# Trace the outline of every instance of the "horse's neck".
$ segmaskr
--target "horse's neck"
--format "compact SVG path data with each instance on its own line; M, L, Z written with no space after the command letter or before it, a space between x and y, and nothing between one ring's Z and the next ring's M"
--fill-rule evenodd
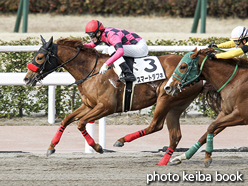
M204 64L203 68L202 73L206 80L210 82L217 90L223 86L228 80L232 75L234 71L235 68L236 67L228 64L222 63L215 61L209 60Z
M84 78L91 72L95 65L96 60L96 56L90 58L87 54L86 54L81 51L80 53L75 59L68 63L63 66L76 80L80 80ZM72 48L63 46L59 46L58 49L58 57L61 61L61 63L64 63L70 60L76 56L78 51Z

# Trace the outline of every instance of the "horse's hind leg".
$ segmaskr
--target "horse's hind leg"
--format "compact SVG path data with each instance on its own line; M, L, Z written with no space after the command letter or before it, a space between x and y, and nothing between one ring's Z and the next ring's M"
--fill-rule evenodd
M84 105L84 104L81 106L76 110L72 113L65 117L61 123L60 127L59 128L53 138L47 152L47 157L55 152L55 146L58 144L65 129L68 125L76 120L81 118L82 117L88 112L92 110Z
M222 112L219 114L217 119L208 127L207 132L207 139L206 144L205 157L204 161L205 167L209 167L212 162L212 158L211 157L213 149L213 141L214 131L220 128L231 126L240 125L244 125L245 123L243 119L240 115L240 113L238 109L234 109L229 115L220 114L224 112Z
M164 122L166 115L169 110L169 106L167 102L167 97L169 96L163 96L165 97L160 97L160 99L158 99L156 107L154 113L153 118L151 122L148 127L144 129L127 135L117 140L114 145L116 147L123 147L125 142L130 142L138 138L142 137L146 135L151 134L160 130L163 128Z
M180 163L184 160L189 160L199 149L202 145L206 143L207 133L205 133L197 142L197 143L192 146L188 151L178 156L171 160L171 163L175 165L181 164ZM223 128L219 128L214 131L214 136L215 136L223 130L226 128L224 126Z

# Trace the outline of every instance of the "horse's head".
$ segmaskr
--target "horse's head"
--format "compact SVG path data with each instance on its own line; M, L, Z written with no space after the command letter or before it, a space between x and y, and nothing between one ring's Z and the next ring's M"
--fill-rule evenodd
M181 60L174 71L172 75L168 81L164 88L167 94L174 96L178 94L179 90L181 92L184 87L195 85L193 84L199 82L199 77L201 73L199 70L198 64L199 58L198 53L199 55L199 51L195 51L197 52L190 52L185 55Z
M43 44L36 54L31 63L28 64L27 67L29 69L24 79L24 82L29 86L35 86L37 82L41 80L47 75L52 72L53 72L53 69L56 69L57 65L57 45L53 43L53 38L52 36L48 42L44 41L46 40L41 36L41 39Z

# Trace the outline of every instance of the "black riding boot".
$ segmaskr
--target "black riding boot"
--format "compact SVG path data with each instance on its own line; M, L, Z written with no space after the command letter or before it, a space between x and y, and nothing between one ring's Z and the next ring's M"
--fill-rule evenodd
M136 79L136 78L133 74L126 62L124 62L119 65L122 70L123 76L118 79L117 82L118 80L124 82L131 81L135 81Z

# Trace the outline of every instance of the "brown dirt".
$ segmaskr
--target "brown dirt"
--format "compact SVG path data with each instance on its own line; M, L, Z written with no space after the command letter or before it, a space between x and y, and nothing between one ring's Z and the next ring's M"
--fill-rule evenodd
M65 15L65 16L49 14L30 14L28 17L28 32L34 33L51 32L84 32L84 29L87 22L93 19L100 20L105 26L109 26L113 27L122 28L137 32L163 32L186 33L190 33L192 26L193 22L193 18L158 17L150 16L141 16L137 17L129 16L122 17L110 16L81 15ZM230 33L235 26L242 25L247 26L247 19L229 18L228 19L216 18L207 17L206 26L206 31L209 33ZM0 32L13 32L16 19L16 15L0 15ZM199 25L198 29L200 32L200 26L201 22L199 20ZM21 23L20 32L22 28L22 24Z
M162 157L164 153L137 152L135 153L116 153L94 154L77 153L69 154L56 154L50 157L41 154L19 153L0 153L1 162L0 163L0 183L2 186L39 185L47 185L52 186L56 185L65 186L70 185L81 186L85 185L98 186L100 185L105 186L131 186L129 185L142 186L147 185L147 175L156 173L161 176L163 174L178 174L180 178L180 181L158 181L158 175L155 183L151 181L150 185L185 185L189 186L194 185L216 185L220 186L233 185L242 186L247 185L247 179L248 171L247 167L248 157L248 153L214 153L213 162L209 168L205 168L203 162L204 153L197 153L191 161L186 161L177 166L157 166L156 164ZM236 175L238 170L242 176L243 182L230 181L228 182L217 182L216 177L216 173L221 174ZM195 176L200 173L205 176L207 175L211 175L211 181L199 181L199 177ZM189 181L187 177L183 179L183 172L194 175L194 180L198 179L198 181ZM175 153L173 154L177 155L180 153Z
M22 21L21 23L19 33L13 33L16 20L16 15L0 15L0 40L6 41L24 39L28 37L40 37L41 34L45 39L49 39L52 35L56 39L63 37L63 38L72 36L77 37L82 37L86 36L84 33L84 29L87 22L93 19L99 20L106 26L122 28L136 32L146 40L150 40L154 42L158 39L163 39L167 40L172 39L180 40L189 39L189 37L207 38L212 36L221 37L230 37L230 34L233 28L240 25L246 26L247 22L247 19L227 18L229 19L215 18L207 17L206 24L206 34L200 34L201 20L199 23L197 33L191 35L191 30L193 23L193 18L164 17L144 16L135 17L131 16L122 17L110 16L81 15L65 15L65 16L49 14L30 14L28 17L28 33L22 33Z

